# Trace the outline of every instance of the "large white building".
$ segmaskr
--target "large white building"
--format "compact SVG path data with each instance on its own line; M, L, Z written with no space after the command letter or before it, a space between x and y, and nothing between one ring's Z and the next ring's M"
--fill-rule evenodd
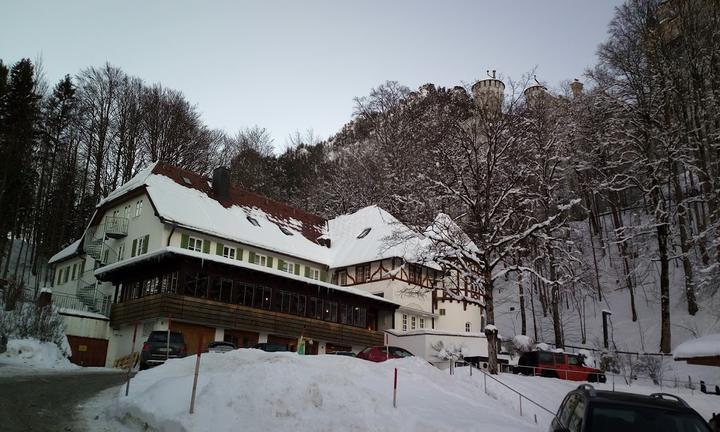
M471 356L486 356L483 309L480 295L466 290L462 300L455 300L442 289L446 279L435 265L419 263L414 258L426 240L419 234L400 242L388 240L410 230L383 209L373 206L328 220L230 185L228 170L219 167L211 179L161 163L146 168L100 202L82 238L50 258L55 270L52 299L64 315L75 362L110 365L131 352L133 330L137 322L139 343L153 330L166 330L170 320L172 329L182 331L192 354L197 340L228 340L245 347L268 341L295 346L300 335L311 339L308 353L327 353L389 343L407 348L431 361L440 361L435 348L439 339Z

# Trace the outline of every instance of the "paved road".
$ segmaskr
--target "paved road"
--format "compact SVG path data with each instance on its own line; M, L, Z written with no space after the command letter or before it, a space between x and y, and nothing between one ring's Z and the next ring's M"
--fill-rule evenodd
M26 431L38 432L51 431L81 431L75 424L75 415L78 404L105 389L122 384L125 378L124 373L100 372L84 372L75 373L60 373L44 375L0 376L0 430L5 432Z

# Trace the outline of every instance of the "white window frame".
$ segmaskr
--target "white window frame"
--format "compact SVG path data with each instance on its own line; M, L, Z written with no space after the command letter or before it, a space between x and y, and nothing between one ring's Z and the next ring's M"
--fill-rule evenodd
M142 254L144 243L144 236L142 236L137 239L135 255L137 256Z
M124 259L125 248L125 244L123 242L118 248L117 256L117 260L120 261Z
M131 205L129 204L125 206L124 211L124 217L129 220L130 214Z
M420 317L419 320L419 327L420 329L424 329L425 327L425 319L422 317Z
M417 320L416 316L412 316L410 317L411 325L411 330L416 330L417 326Z
M296 264L294 262L284 261L283 264L284 267L279 269L281 270L288 273L294 274Z
M140 216L141 216L142 212L143 204L143 200L141 199L136 202L135 215L136 218Z
M320 280L320 269L314 268L310 268L310 278L316 280Z
M188 250L200 252L202 252L204 243L203 244L204 240L200 238L193 237L189 237L188 242Z
M466 322L465 325L465 331L469 333L470 331L471 333L471 322Z
M408 315L406 314L402 314L402 331L407 331L408 327Z
M341 286L345 286L348 284L347 275L347 271L345 270L343 270L339 272L338 279L338 284Z
M237 253L236 248L228 246L223 246L223 257L231 259L235 259L237 255L236 256Z
M265 255L255 253L255 259L254 264L262 266L266 266L267 262L267 256Z

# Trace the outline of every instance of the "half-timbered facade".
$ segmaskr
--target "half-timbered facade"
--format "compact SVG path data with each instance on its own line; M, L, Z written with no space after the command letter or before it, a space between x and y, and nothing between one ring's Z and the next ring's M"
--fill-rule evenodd
M352 214L328 220L230 185L227 170L219 168L211 179L160 163L148 167L100 202L83 237L50 259L55 269L53 301L69 310L85 310L84 319L96 314L106 320L107 365L130 352L134 323L140 323L140 340L152 330L182 329L190 352L194 352L196 340L229 340L242 347L261 342L278 342L294 347L301 335L309 340L308 353L354 350L383 342L383 330L406 331L435 328L453 332L476 332L482 330L482 302L470 292L462 302L445 297L437 285L444 280L437 267L413 263L412 251L422 246L411 240L390 246L386 238L402 224L379 207L369 207ZM87 322L74 330L81 334Z

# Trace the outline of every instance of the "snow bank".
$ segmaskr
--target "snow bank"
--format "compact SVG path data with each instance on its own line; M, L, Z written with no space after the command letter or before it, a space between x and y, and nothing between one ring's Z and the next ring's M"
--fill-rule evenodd
M63 354L56 344L49 342L41 342L36 339L10 339L8 343L6 352L0 355L0 363L15 366L27 367L45 369L77 369L79 366L72 364Z
M711 334L695 339L689 340L679 345L673 352L673 357L676 359L683 359L697 357L720 356L720 334Z
M377 364L355 358L328 355L300 356L294 353L266 353L258 350L242 349L223 354L213 353L202 355L194 415L188 415L195 357L173 360L164 365L138 374L130 384L130 397L124 397L124 389L117 390L117 397L107 411L115 421L144 425L159 431L234 431L239 429L251 431L270 430L323 431L447 431L470 430L517 431L531 430L536 426L486 395L475 385L441 371L418 358L395 360ZM392 405L393 368L398 368L398 406L395 410Z

